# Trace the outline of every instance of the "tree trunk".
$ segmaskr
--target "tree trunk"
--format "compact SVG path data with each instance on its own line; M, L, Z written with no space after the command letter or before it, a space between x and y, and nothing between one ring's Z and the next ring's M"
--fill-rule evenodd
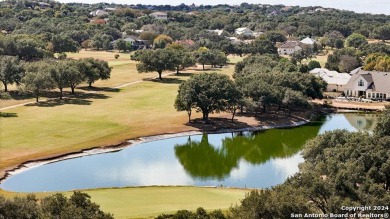
M205 66L206 65L202 64L203 66L203 70L205 70Z
M266 113L266 107L267 106L263 105L263 113Z
M208 112L203 112L203 121L207 122L208 120Z
M7 87L7 83L3 82L4 88L6 93L8 91Z
M64 89L60 88L60 100L64 99L63 98L63 90Z
M89 86L91 89L92 85L92 82L89 82Z
M36 101L38 104L39 100L39 96L40 95L36 94Z
M191 120L191 116L192 112L190 109L188 112L187 110L188 116L188 121L190 124Z
M74 94L76 93L74 91L75 87L75 86L71 86L71 93Z
M179 74L179 66L177 66L176 69L176 74Z
M234 120L234 119L236 112L236 110L238 109L234 108L232 113L232 117L231 121L233 124Z
M162 80L162 72L158 72L159 76L159 79Z

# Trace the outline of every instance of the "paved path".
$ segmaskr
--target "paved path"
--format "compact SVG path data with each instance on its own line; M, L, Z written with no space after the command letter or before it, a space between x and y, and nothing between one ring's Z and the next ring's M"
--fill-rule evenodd
M29 102L23 103L10 106L6 107L0 108L0 111L14 108L27 105L27 104L31 104L36 103L35 101L31 101ZM145 82L144 80L139 80L137 81L136 81L124 84L114 87L112 88L117 89L118 89L132 85L140 83ZM166 74L161 75L163 76L167 76L175 74L176 73L168 73ZM98 93L98 91L88 91L90 92L85 92L88 93ZM158 79L158 77L154 77L156 78L151 78L154 79ZM43 100L45 101L50 100L48 99ZM54 99L56 99L56 98L52 98ZM65 96L64 98L66 98Z

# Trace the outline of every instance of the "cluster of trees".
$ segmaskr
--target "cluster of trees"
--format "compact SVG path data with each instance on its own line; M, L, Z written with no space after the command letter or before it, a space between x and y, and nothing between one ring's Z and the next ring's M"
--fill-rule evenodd
M195 65L197 62L203 65L203 69L206 64L214 66L221 66L226 65L228 60L225 54L218 50L210 50L204 47L202 47L198 50L194 52L191 52L183 46L179 44L170 44L165 49L146 50L138 51L132 55L132 59L138 61L137 68L138 72L142 73L145 72L157 72L159 76L159 79L162 79L162 71L175 71L178 73L182 69Z
M182 83L179 88L175 103L175 108L180 111L186 111L190 120L192 109L203 113L203 120L207 121L210 113L224 111L232 112L232 122L236 112L239 109L257 113L261 108L264 113L270 106L276 106L279 110L283 107L289 110L289 116L292 110L303 109L309 108L308 98L322 98L322 92L326 87L326 83L321 79L312 75L296 72L297 66L285 59L270 55L264 55L260 56L250 56L237 64L234 75L235 81L231 80L228 76L214 73L197 75Z
M17 36L26 35L31 39L33 35L40 38L41 43L37 48L50 52L59 53L63 52L76 51L81 48L109 49L111 41L121 38L123 32L129 35L135 35L154 44L158 48L164 47L166 40L173 41L187 39L193 39L199 47L205 46L210 49L219 49L228 54L235 54L250 53L245 46L235 44L229 41L226 36L233 35L236 28L247 27L258 32L264 32L266 37L272 43L285 41L287 37L325 36L323 45L328 45L334 48L342 48L345 39L353 33L380 40L389 39L390 24L388 24L389 16L383 15L359 14L347 11L329 10L325 12L307 13L315 7L292 7L288 10L282 10L282 5L263 7L256 4L243 4L238 7L234 7L227 5L205 6L189 6L185 5L175 6L156 6L138 5L130 7L121 5L100 3L91 5L74 3L70 4L63 4L56 2L50 2L50 8L40 8L35 1L26 0L21 2L8 0L0 3L0 30L6 30L8 34ZM156 10L168 11L169 20L163 21L149 16L151 9ZM95 17L88 15L92 11L105 8L106 7L118 8L117 10L106 15ZM226 32L221 36L208 32L207 29L221 29ZM142 28L143 34L134 31ZM168 36L161 41L158 36ZM189 15L187 11L197 11ZM278 12L274 14L269 16L271 12ZM34 42L24 42L30 45Z
M235 107L238 106L240 98L240 94L234 82L226 75L214 73L209 74L205 73L203 74L195 75L180 85L179 88L178 94L175 101L175 108L179 111L186 111L190 122L192 110L194 108L203 114L203 120L208 121L209 114L215 112L225 111L229 109L234 109L232 120L234 119Z
M112 219L114 218L112 214L106 213L100 210L100 206L90 200L91 197L88 194L80 192L74 192L69 198L59 193L49 196L39 200L32 194L28 195L25 197L15 197L13 200L4 198L3 196L0 196L0 218L72 218L95 219Z
M334 70L340 72L349 72L356 68L362 66L361 53L360 51L350 47L346 47L348 48L339 49L334 51L334 53L329 55L326 62L325 67L326 68L330 70Z
M242 62L237 64L235 72L233 76L244 99L245 106L255 112L257 112L261 107L264 113L266 109L272 106L277 106L280 110L283 106L288 110L290 114L293 109L304 109L309 107L307 98L323 98L322 93L326 87L326 83L321 79L312 75L296 72L297 67L288 60L268 55L264 55L260 56L252 56L245 58Z
M379 53L373 53L366 57L365 62L363 68L365 70L373 70L386 72L390 72L390 55L383 54Z
M37 101L42 92L56 88L58 88L60 92L60 100L63 96L63 88L71 88L72 95L74 93L74 89L83 82L89 83L90 88L96 80L105 80L110 78L111 69L106 61L97 60L92 58L89 58L77 60L71 60L45 59L33 62L23 62L14 56L0 56L0 80L3 84L6 92L7 92L8 85L13 84L22 85L21 88L26 91L31 93L35 96Z
M163 214L156 217L156 219L226 219L226 217L222 212L221 210L216 210L209 212L208 212L203 208L201 207L197 209L196 212L192 212L187 210L180 210L178 211L174 214Z
M386 44L381 42L375 43L369 43L364 35L359 33L353 33L345 39L339 31L334 31L321 38L320 42L324 45L329 46L336 49L333 54L329 54L325 67L331 70L335 70L341 72L349 72L354 69L362 65L365 58L366 62L372 62L373 58L378 56L379 53L385 56L390 54L390 46ZM365 68L372 70L379 69L389 69L385 67L387 64L384 58L376 68L374 67L376 64L371 63L370 66Z

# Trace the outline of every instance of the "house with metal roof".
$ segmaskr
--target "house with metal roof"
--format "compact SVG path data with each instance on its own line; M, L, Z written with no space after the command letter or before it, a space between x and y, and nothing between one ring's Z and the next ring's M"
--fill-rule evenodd
M99 16L108 15L109 13L103 10L98 10L90 12L90 15L94 17Z
M314 39L307 37L302 40L300 42L309 46L314 46L314 45L316 42Z
M346 84L347 84L351 77L348 73L340 73L336 71L331 71L327 69L323 68L316 68L312 70L311 69L310 73L315 75L318 77L322 78L327 84L327 88L326 90L330 92L344 92Z
M238 28L235 30L235 34L239 36L247 36L251 37L254 36L254 31L253 31L246 27L240 27L242 28Z
M363 70L359 70L359 71L352 75L345 87L345 95L348 97L355 97L368 99L381 100L386 100L390 99L390 72L367 71Z

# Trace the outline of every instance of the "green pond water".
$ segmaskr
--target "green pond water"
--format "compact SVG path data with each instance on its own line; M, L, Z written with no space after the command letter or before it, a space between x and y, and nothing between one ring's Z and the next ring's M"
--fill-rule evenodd
M299 152L303 149L304 142L324 132L339 129L346 129L350 131L370 131L375 127L376 119L376 114L332 114L303 126L292 128L273 129L257 132L244 132L185 136L154 141L139 144L128 147L118 152L92 155L47 164L24 170L9 177L0 184L0 189L23 192L60 191L79 189L111 187L166 185L224 186L234 187L267 188L282 183L290 176L298 172L298 164L304 161Z

